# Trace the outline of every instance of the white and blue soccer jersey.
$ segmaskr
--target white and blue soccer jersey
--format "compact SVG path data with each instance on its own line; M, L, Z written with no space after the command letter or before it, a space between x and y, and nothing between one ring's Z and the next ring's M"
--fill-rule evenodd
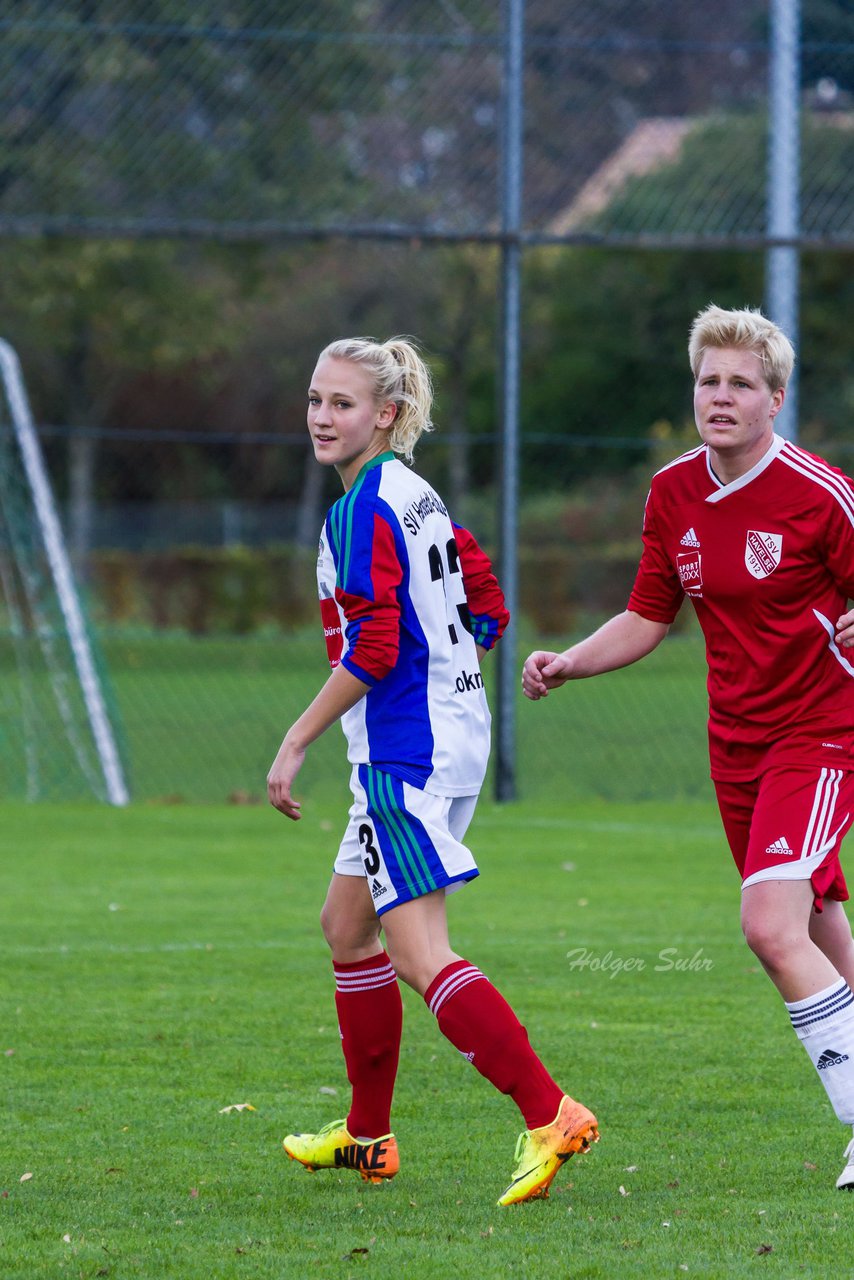
M367 462L349 491L332 506L324 524L318 559L318 585L323 623L331 666L343 663L352 674L370 686L367 696L341 718L351 764L369 764L434 795L453 796L476 794L484 779L490 744L490 718L475 644L491 649L509 621L502 594L488 560L470 533L452 523L445 505L431 486L389 452Z

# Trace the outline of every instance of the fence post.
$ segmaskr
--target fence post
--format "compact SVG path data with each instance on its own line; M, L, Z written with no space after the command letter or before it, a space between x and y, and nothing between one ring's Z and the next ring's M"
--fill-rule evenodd
M499 669L496 714L495 795L500 802L516 798L516 755L515 710L518 680L515 619L518 606L518 540L520 353L521 217L523 164L524 38L524 0L505 0L504 61L501 163L501 225L503 236L501 251L501 393L500 574L512 622L498 650Z
M772 0L770 42L767 185L768 237L795 239L799 234L800 130L800 0ZM799 248L795 243L768 247L765 257L765 304L768 315L783 329L797 350L799 338ZM790 380L785 404L775 423L776 432L792 441L798 437L798 374L796 365Z

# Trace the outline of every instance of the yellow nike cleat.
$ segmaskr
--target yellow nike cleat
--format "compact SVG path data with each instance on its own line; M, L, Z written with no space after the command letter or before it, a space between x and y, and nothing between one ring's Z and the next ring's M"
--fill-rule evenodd
M515 1156L516 1167L512 1181L498 1201L498 1205L506 1206L537 1198L547 1198L551 1183L561 1166L575 1153L588 1151L593 1143L600 1140L596 1117L585 1107L565 1094L555 1119L551 1124L523 1132L518 1139Z
M324 1127L316 1134L295 1134L287 1136L283 1141L284 1150L290 1158L298 1161L311 1171L329 1168L348 1168L359 1173L364 1181L379 1183L395 1176L399 1169L398 1143L392 1133L376 1139L358 1140L352 1137L346 1127L346 1120L335 1120Z

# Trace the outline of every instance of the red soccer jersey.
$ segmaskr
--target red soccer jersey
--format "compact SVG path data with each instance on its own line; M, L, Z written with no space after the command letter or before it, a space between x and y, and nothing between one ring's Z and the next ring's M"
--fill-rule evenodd
M725 782L757 777L769 751L778 762L815 764L817 757L835 768L854 769L854 652L840 650L834 641L835 623L854 593L854 486L847 476L821 459L776 436L766 454L749 472L725 486L713 474L706 445L685 454L654 475L644 517L644 550L628 608L653 621L672 623L685 595L692 601L705 637L708 666L709 734L712 777Z

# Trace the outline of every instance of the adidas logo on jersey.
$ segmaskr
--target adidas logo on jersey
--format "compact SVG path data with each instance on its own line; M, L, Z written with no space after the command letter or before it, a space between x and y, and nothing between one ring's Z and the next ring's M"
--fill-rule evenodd
M794 856L794 851L789 845L785 837L781 837L765 848L765 852L769 854L775 854L787 856Z
M692 526L683 536L680 540L680 545L699 548L701 544L697 538L696 532Z
M372 880L371 888L372 898L375 900L388 892L387 886L383 885L376 879Z
M838 1051L832 1050L823 1051L816 1065L818 1070L821 1071L833 1066L839 1065L849 1060L848 1054L840 1054Z

